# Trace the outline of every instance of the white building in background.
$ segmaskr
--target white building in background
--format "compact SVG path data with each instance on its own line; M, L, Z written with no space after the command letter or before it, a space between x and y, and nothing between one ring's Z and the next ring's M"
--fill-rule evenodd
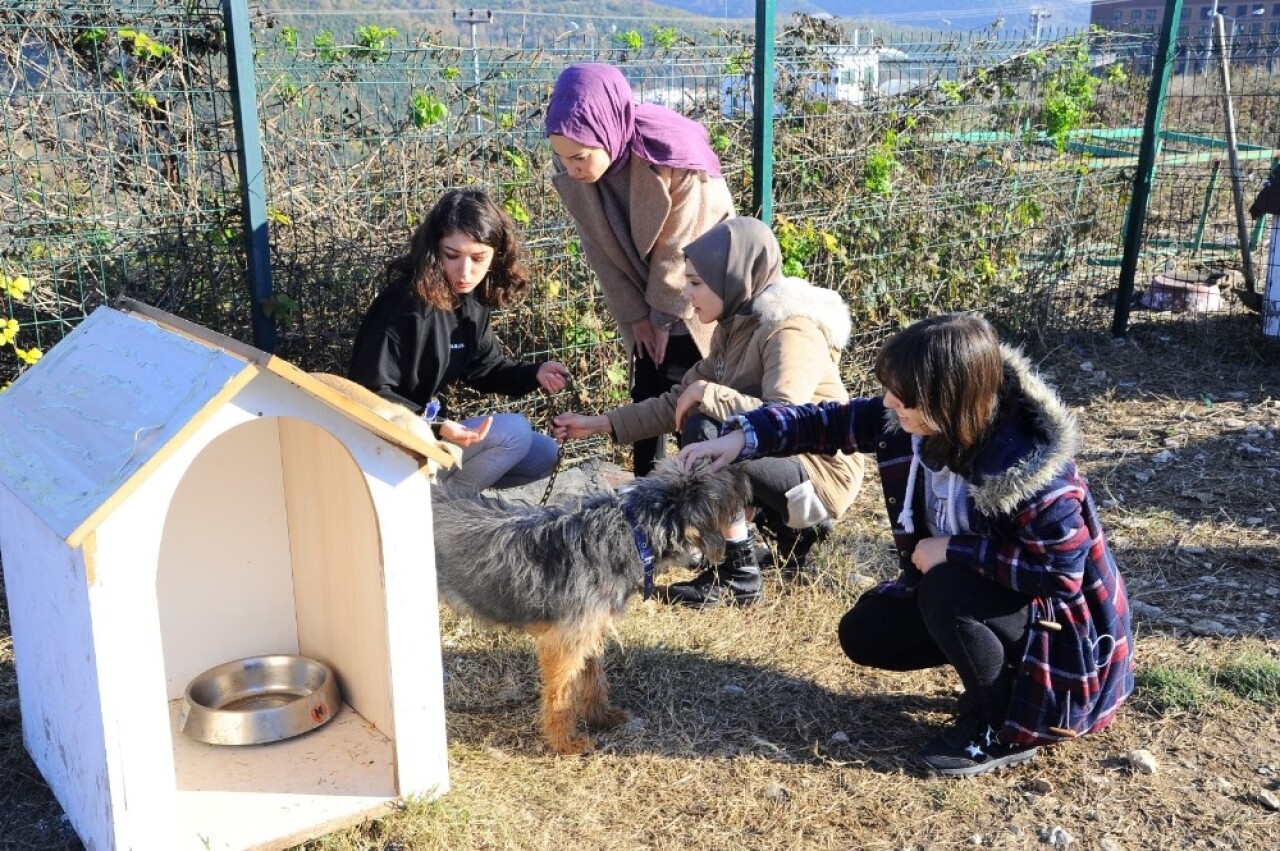
M804 97L809 101L859 104L876 95L895 94L900 86L892 81L883 81L881 77L881 62L907 59L907 54L897 49L875 46L837 45L829 48L829 58L824 62L814 59L804 65L785 59L779 60L778 67L806 81ZM750 73L724 77L721 82L721 113L726 117L741 117L751 114L753 103L752 79ZM774 117L786 113L784 105L775 100Z
M1280 2L1273 1L1231 2L1227 0L1186 0L1182 6L1177 35L1181 38L1206 38L1212 35L1212 19L1215 10L1228 18L1229 33L1233 25L1235 41L1251 44L1275 41L1280 35ZM1162 0L1095 0L1092 6L1090 23L1105 29L1120 30L1151 30L1159 27L1163 19L1165 4Z

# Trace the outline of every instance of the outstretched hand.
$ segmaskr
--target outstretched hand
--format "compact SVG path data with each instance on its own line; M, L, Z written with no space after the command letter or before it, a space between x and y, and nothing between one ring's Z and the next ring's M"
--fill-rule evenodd
M678 457L684 469L690 470L701 463L709 461L711 471L719 470L738 459L745 445L745 434L740 430L735 430L714 439L690 444L680 450Z
M440 426L440 437L461 447L470 446L481 441L486 437L492 423L492 417L485 417L477 427L471 428L450 420L442 420Z
M548 393L555 393L564 389L572 379L571 374L567 367L557 361L548 361L541 364L538 368L536 377L541 388Z
M558 440L565 441L587 437L598 434L608 434L612 428L608 418L603 415L592 416L573 413L563 413L552 418L552 436Z

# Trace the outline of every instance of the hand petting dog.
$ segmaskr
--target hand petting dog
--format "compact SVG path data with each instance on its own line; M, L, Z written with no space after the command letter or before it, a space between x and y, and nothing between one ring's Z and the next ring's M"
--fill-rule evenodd
M680 464L687 470L691 470L701 464L709 464L709 470L714 471L719 470L739 459L745 445L745 434L740 430L734 430L715 439L690 444L682 448L677 456Z

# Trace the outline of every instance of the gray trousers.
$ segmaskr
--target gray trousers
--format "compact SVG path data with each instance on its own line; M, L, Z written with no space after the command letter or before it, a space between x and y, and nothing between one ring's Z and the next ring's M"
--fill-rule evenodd
M487 488L507 488L520 486L547 477L553 469L558 456L558 445L551 437L534 431L527 419L521 415L512 413L492 414L493 422L484 440L462 449L462 465L440 470L437 482L452 494L462 495L475 494ZM461 423L470 428L478 427L484 417L466 419Z

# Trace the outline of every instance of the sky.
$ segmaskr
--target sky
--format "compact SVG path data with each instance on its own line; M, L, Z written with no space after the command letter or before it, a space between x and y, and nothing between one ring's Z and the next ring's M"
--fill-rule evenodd
M827 9L842 17L854 17L925 29L981 29L1002 21L1002 27L1021 28L1030 26L1033 12L1049 13L1041 17L1044 26L1054 26L1087 22L1092 0L977 0L897 0L891 3L868 0L809 0L816 6Z

